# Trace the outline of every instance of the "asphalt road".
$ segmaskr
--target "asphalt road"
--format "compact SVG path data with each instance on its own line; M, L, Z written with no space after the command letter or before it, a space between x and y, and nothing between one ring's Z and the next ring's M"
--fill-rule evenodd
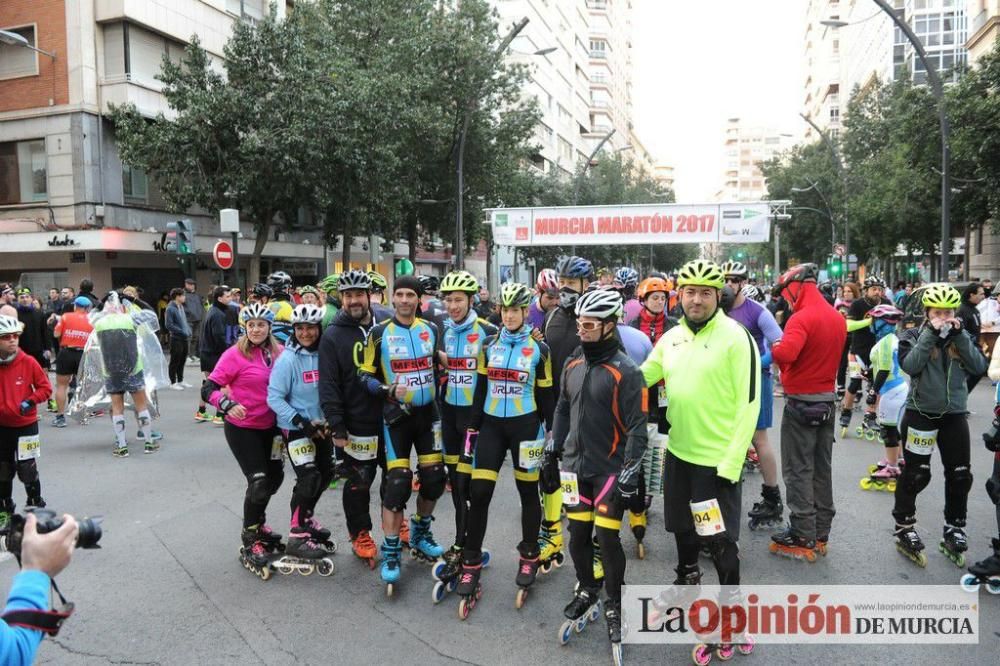
M611 661L602 619L562 648L556 639L564 605L570 600L575 579L569 566L539 579L524 610L514 610L518 502L509 467L501 474L486 541L495 558L483 575L484 596L467 622L457 620L457 599L451 595L440 605L432 604L430 567L407 558L397 596L389 600L377 575L349 553L339 489L326 493L318 506L318 518L333 529L340 548L333 577L277 576L263 583L237 562L244 482L217 426L193 423L195 390L161 392L163 418L156 424L165 434L160 453L118 460L110 455L112 436L109 419L58 430L43 422L40 467L44 495L50 507L80 515L103 515L105 520L101 551L78 551L71 566L59 578L60 588L78 607L58 638L44 640L37 662L57 664L305 664L338 663L602 664ZM829 556L812 565L767 554L767 533L742 530L743 580L761 583L887 584L958 584L962 571L937 552L943 502L942 473L936 460L931 484L919 499L920 525L931 563L921 570L896 553L891 534L891 494L860 491L857 481L882 452L874 443L852 440L837 443L835 454L837 514ZM781 663L844 662L898 664L952 660L959 655L966 663L996 663L1000 642L1000 597L980 593L983 639L978 646L758 646L753 660L774 659ZM992 464L978 437L989 423L993 393L985 381L972 396L973 470L976 477L969 510L970 557L984 558L997 525L983 485ZM662 510L655 503L644 561L635 560L632 534L623 535L628 555L627 583L665 584L673 580L674 544L662 528ZM690 646L625 646L629 663L689 662ZM286 468L286 481L271 505L269 523L285 533L292 472ZM446 495L434 530L442 543L450 543L453 510ZM759 475L744 483L744 511L759 494ZM13 577L17 565L10 559L0 564L3 580ZM15 481L15 501L23 505L23 488Z

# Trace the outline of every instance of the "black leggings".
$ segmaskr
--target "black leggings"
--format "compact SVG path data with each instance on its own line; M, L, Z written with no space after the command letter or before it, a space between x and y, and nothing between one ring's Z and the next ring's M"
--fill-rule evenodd
M383 469L382 481L385 479L384 446L380 441L376 459L360 460L355 458L343 448L336 448L334 453L341 453L340 463L342 466L339 473L345 484L343 490L342 502L349 535L353 539L362 531L372 531L372 522L370 511L370 491L378 469ZM362 437L378 437L377 431L356 435ZM383 490L380 486L380 497ZM352 432L349 437L356 434Z
M468 515L464 550L465 560L473 562L478 561L486 531L489 508L500 469L509 450L513 459L515 483L520 497L522 537L518 550L523 557L532 558L537 557L539 552L537 538L541 523L541 508L538 491L539 469L529 471L520 465L519 454L521 442L541 439L544 435L537 414L533 412L515 417L497 418L485 414L476 445L470 487L470 510Z
M469 511L471 474L472 470L471 458L464 455L465 438L473 407L454 406L442 401L440 412L444 453L444 460L452 490L451 494L455 512L455 546L460 548L464 546L467 526L467 519Z
M13 490L13 481L15 473L24 485L27 498L32 499L40 498L40 490L41 486L36 462L34 458L23 461L18 460L18 446L20 437L31 436L37 436L39 432L37 422L21 427L0 427L0 500L11 500Z
M243 529L259 527L265 523L265 515L269 499L280 487L283 480L283 459L273 460L274 440L278 433L275 428L263 429L252 429L239 427L226 421L224 425L224 434L230 448L248 482L244 503Z
M898 525L908 525L916 523L916 496L928 485L931 478L930 454L924 455L911 451L910 430L937 431L937 442L935 447L940 453L945 479L945 497L944 518L946 523L962 528L966 521L968 496L973 480L970 468L970 436L966 414L946 414L938 418L931 418L909 408L904 411L899 428L905 466L897 483L893 515Z
M609 599L620 603L626 563L620 537L620 529L624 508L620 502L611 501L615 482L613 476L593 479L578 479L580 503L567 509L569 539L569 550L578 581L583 588L593 590L599 587L593 573L594 546L592 536L595 529L604 572L604 583Z
M184 372L184 368L187 357L188 340L172 336L170 339L168 373L170 384L183 382Z
M312 516L316 505L322 493L328 486L333 476L333 447L331 442L327 440L315 441L307 440L314 445L313 460L297 465L291 449L295 447L297 440L307 439L303 432L294 429L283 433L286 444L289 445L289 458L296 475L296 483L291 496L290 506L292 527L298 527L306 519Z

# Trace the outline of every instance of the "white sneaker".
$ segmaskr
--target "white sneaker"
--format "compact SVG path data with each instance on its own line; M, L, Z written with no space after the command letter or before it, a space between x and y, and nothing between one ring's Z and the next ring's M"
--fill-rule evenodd
M180 391L184 390L184 386L180 383L175 383L170 385L169 389Z
M193 385L189 383L185 382L180 382L183 388L193 388Z

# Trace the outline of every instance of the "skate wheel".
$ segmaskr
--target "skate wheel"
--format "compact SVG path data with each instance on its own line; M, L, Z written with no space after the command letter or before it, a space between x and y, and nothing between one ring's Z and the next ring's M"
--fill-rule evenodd
M730 644L726 644L716 647L715 654L720 661L728 661L735 655L735 648Z
M262 581L267 581L271 576L271 571L268 566L264 566L257 572Z
M840 437L843 438L847 437L848 432L847 428L842 427L840 431Z
M315 570L315 565L311 565L296 567L298 572L302 576L308 576L312 574Z
M987 585L987 589L990 594L996 595L1000 595L1000 577L996 576L992 576L988 581Z
M778 553L778 545L774 542L772 541L769 545L769 551L772 553Z
M553 561L556 568L561 568L565 560L565 555L560 551L555 554Z
M617 666L622 666L623 662L622 651L622 647L621 643L612 643L612 651L613 663Z
M394 592L394 586L392 583L388 583L387 585L386 583L386 596L391 598L393 596Z
M440 603L445 597L448 590L446 583L439 581L435 583L435 584L432 590L432 599L434 604Z
M859 483L860 488L863 490L870 490L872 486L872 480L869 478L862 478Z
M491 558L491 554L489 550L483 550L481 556L481 564L484 568L488 566L490 562Z
M641 542L637 542L637 558L644 561L646 554L646 550L644 544Z
M755 643L752 637L748 633L744 640L747 642L741 643L736 646L741 655L749 655L753 652L755 647Z
M588 619L592 622L596 622L600 616L601 612L601 608L600 604L596 604L590 610Z
M459 619L464 621L468 618L471 611L471 605L469 600L465 598L462 598L459 603L458 612Z
M329 554L335 554L337 551L337 543L332 541L328 541L326 545Z
M289 575L293 573L296 568L288 564L280 563L275 566L279 572L284 575Z
M587 616L584 616L575 621L573 629L577 634L581 633L587 624Z
M566 645L569 641L573 633L575 622L568 620L562 624L559 630L559 641L560 645Z
M960 582L961 587L965 592L974 593L978 592L980 586L979 579L973 574L969 573L962 576Z
M519 588L515 596L515 609L522 609L524 605L528 596L528 590L525 588Z
M809 562L812 563L816 562L817 558L817 554L816 554L815 550L810 549L805 551L804 555L804 559Z
M539 570L542 574L549 574L553 567L553 565L550 561L540 565Z
M888 493L889 492L894 493L896 489L897 485L897 480L893 479L888 482L886 489Z
M697 644L692 650L692 662L698 666L705 666L711 662L712 658L712 651L710 647L704 644Z
M440 581L442 573L447 564L442 560L440 560L434 564L432 568L432 575L436 580Z
M334 564L332 560L328 558L322 558L317 565L317 571L320 576L327 577L334 573Z

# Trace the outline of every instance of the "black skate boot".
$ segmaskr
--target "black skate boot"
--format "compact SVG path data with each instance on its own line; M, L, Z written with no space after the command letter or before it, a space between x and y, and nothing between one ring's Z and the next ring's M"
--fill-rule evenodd
M943 554L957 566L961 567L965 567L965 552L968 548L967 538L964 529L964 525L946 524L943 529L943 537L939 544L939 550Z
M609 640L611 644L613 663L617 666L622 665L622 623L620 601L616 601L609 599L605 606L605 616L607 627Z
M773 528L781 525L783 516L783 504L781 498L779 486L768 486L762 484L761 501L754 504L752 508L748 513L749 518L748 525L751 530L756 530L762 528Z
M806 538L795 534L789 528L781 532L771 535L770 553L778 554L795 559L804 560L811 563L816 561L817 557L815 540Z
M843 408L839 417L840 435L843 438L848 436L852 415L852 410L850 409Z
M962 577L961 584L964 589L970 592L978 591L980 584L985 584L988 591L992 594L1000 595L1000 539L994 538L991 542L993 554L989 557L968 567L969 573Z
M244 567L263 580L269 580L271 573L269 562L269 552L263 541L260 531L255 527L242 529L241 537L242 545L239 552L240 560Z
M527 598L529 588L534 584L539 566L539 550L536 543L530 545L531 549L519 547L520 555L519 559L518 572L515 579L515 582L518 588L515 600L515 607L518 609L522 608Z
M588 589L578 585L573 598L564 610L564 615L567 619L560 627L559 636L560 644L565 645L574 634L582 632L588 623L596 621L600 615L602 606L599 595L599 588Z
M482 593L480 578L483 565L481 560L474 562L464 562L458 580L456 591L460 598L458 613L461 620L466 620L474 608Z
M915 524L902 525L897 524L894 534L896 541L897 550L906 557L921 567L926 567L927 563L927 554L923 552L925 547L915 528Z

